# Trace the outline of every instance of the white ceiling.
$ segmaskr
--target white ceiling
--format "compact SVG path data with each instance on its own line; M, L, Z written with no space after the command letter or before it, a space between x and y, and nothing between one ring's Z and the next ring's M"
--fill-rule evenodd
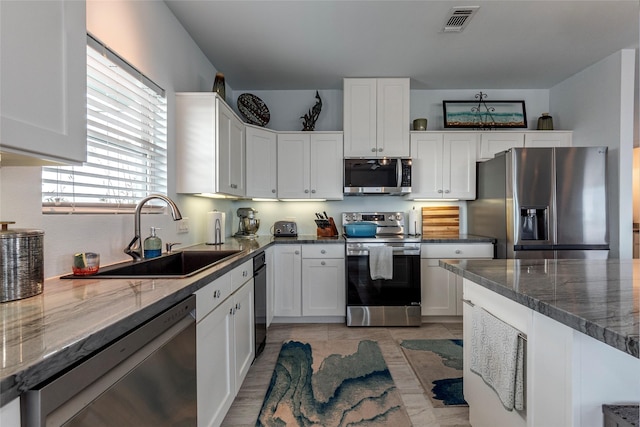
M602 1L519 0L499 1L442 0L438 1L347 1L323 0L273 1L165 0L168 6L219 72L223 72L229 85L236 90L342 89L342 77L410 77L412 89L547 89L594 63L623 48L637 48L639 39L639 1L606 0ZM451 7L479 5L479 9L462 33L443 33L442 28Z

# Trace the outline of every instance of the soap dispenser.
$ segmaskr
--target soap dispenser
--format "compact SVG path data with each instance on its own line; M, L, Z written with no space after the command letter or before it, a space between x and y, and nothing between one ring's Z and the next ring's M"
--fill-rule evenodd
M160 238L156 235L156 231L160 228L152 227L150 229L150 235L145 239L143 244L144 254L145 259L158 257L161 255L162 247L162 242Z

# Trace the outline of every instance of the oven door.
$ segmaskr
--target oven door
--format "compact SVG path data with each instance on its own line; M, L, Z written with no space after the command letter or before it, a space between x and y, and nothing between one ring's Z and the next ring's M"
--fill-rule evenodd
M369 264L369 252L366 244L351 245L347 244L346 268L347 274L347 326L418 326L421 322L420 248L418 244L388 243L393 246L393 277L389 280L371 278Z

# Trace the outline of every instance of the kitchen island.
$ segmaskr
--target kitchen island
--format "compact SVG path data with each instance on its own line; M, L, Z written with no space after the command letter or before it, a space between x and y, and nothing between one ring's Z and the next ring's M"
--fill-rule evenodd
M464 278L465 322L465 341L470 339L472 305L478 306L520 331L526 339L526 409L521 412L504 410L496 396L477 375L468 369L468 349L465 345L465 396L470 406L470 423L475 426L491 425L528 426L556 425L569 426L602 426L602 404L637 404L640 400L640 369L639 348L640 318L640 260L512 260L441 260L442 267Z

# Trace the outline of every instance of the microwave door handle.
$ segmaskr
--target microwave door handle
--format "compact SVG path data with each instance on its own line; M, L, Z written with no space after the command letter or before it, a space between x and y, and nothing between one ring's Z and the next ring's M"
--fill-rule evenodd
M401 187L402 185L402 161L401 159L397 159L397 183L396 187Z

